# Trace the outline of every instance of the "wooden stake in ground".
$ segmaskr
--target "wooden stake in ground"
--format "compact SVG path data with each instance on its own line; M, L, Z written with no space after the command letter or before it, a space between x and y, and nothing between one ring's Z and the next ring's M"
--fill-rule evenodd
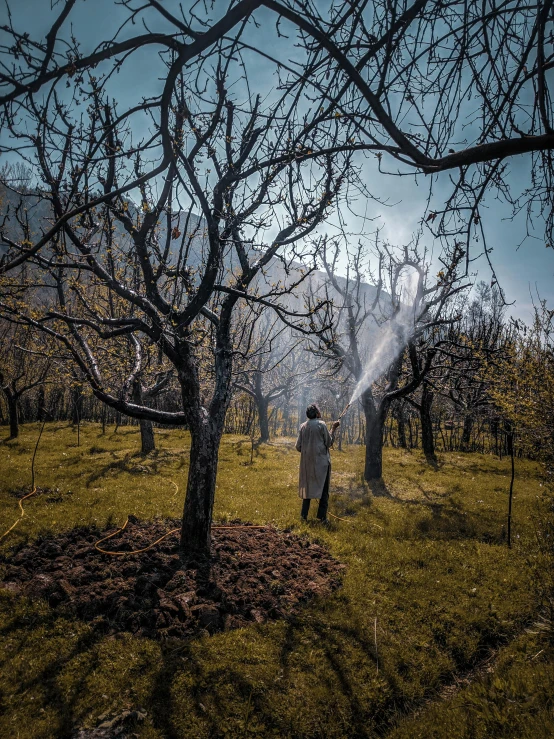
M511 548L511 530L512 508L513 492L515 473L514 443L514 436L513 431L509 436L509 441L511 460L511 476L509 494L508 519L507 526L507 539L508 547Z

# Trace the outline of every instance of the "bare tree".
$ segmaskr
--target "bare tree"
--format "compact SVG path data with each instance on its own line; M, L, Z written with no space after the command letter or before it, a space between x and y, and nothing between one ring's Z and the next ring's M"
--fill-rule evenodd
M36 332L30 331L28 327L14 325L3 319L0 323L0 387L7 403L10 428L10 438L17 438L19 434L19 405L21 397L26 393L37 387L43 388L51 367L51 363L45 352L44 342L37 342Z
M347 372L359 386L359 395L365 418L365 438L366 450L364 476L367 481L382 478L382 454L384 426L391 403L412 393L420 386L431 367L440 342L427 345L426 339L433 331L455 320L445 314L449 301L467 285L460 283L459 267L464 255L459 246L455 246L435 281L431 282L423 255L418 254L417 248L397 250L377 246L379 266L376 274L365 279L372 279L374 288L371 294L364 279L367 267L364 250L361 245L350 255L347 277L342 280L336 277L335 268L340 250L336 243L330 256L325 250L324 265L335 294L339 296L335 303L336 317L332 328L321 333L316 351ZM402 286L402 273L406 268L414 270L417 277L417 292L423 300L411 318L412 327L408 332L397 326L396 319L406 299ZM377 374L366 376L366 368L372 356L383 351L384 363L376 365ZM386 346L396 346L396 352Z
M148 385L144 385L144 375L140 372L133 376L132 389L132 400L135 405L139 406L143 406L145 402L156 398L166 389L170 382L171 378L171 371L158 373L153 384ZM142 454L147 454L155 450L155 440L152 420L140 419L141 450Z
M301 335L295 335L289 327L265 311L256 322L252 351L247 355L245 364L237 373L238 378L235 384L236 388L252 397L256 405L260 432L260 443L268 442L270 438L270 425L271 415L277 411L277 402L282 399L288 400L295 392L297 387L305 381L307 373L305 363L301 363L301 355L304 351L301 340Z
M50 224L34 234L22 212L4 221L1 271L15 273L27 262L45 278L42 316L24 312L8 290L2 310L48 332L69 350L99 398L122 412L148 420L189 425L192 435L191 463L182 537L182 548L205 550L208 545L219 439L230 392L236 334L235 309L238 303L257 301L302 330L310 330L311 316L293 316L278 299L291 285L263 286L263 275L279 255L289 266L351 179L355 152L376 152L380 167L391 156L403 173L458 174L444 207L432 208L424 222L442 237L465 228L468 239L482 228L479 206L491 186L507 193L506 157L532 152L532 188L525 190L526 203L552 213L550 102L546 73L552 63L545 46L552 2L533 6L517 0L499 8L476 3L417 0L412 4L338 2L320 10L311 1L237 0L214 22L210 18L215 7L197 5L176 15L154 0L135 7L124 0L129 20L88 55L82 54L79 40L67 32L76 2L64 0L45 38L36 40L8 23L2 31L3 70L0 79L0 115L5 134L0 151L24 159L34 170L37 195L51 204ZM130 334L148 337L174 366L183 398L182 412L165 413L114 395L103 381L109 352L92 350L92 334L111 347ZM151 98L137 98L123 111L113 103L113 79L147 47L159 51L161 86ZM275 17L277 38L284 18L296 28L298 64L290 63L253 34L255 15L262 6ZM279 86L263 99L251 93L247 53L277 66ZM483 102L479 120L464 99L469 92ZM98 288L99 304L86 301L90 284ZM131 20L138 27L166 29L128 34ZM195 233L193 213L203 216L202 234ZM531 91L531 116L522 104ZM213 361L203 365L198 359L211 354ZM80 306L71 313L70 294ZM462 135L472 142L459 147ZM174 213L188 210L188 219Z
M464 418L460 444L461 451L470 451L471 437L474 425L480 413L493 411L490 392L490 384L485 376L484 367L498 356L504 354L511 341L512 330L505 323L505 308L500 292L497 287L480 282L476 288L475 295L467 307L459 324L450 326L447 337L447 349L443 353L442 377L437 379L436 386L439 392L451 402L456 410Z
M219 445L232 390L234 355L247 340L248 325L236 319L236 307L245 303L268 309L286 324L309 334L313 310L302 313L282 302L308 275L318 242L309 238L348 183L350 156L331 149L339 124L306 116L286 93L263 108L259 96L231 94L227 86L238 45L221 41L214 73L201 59L193 75L181 71L172 78L173 63L168 60L169 91L165 106L169 121L171 161L159 182L149 184L142 178L145 150L132 152L135 181L139 181L139 204L123 197L119 182L128 176L128 168L117 152L125 134L115 109L95 90L91 93L88 124L76 132L69 109L58 100L53 103L54 116L47 107L37 108L34 124L43 134L31 137L56 222L64 227L41 248L22 246L33 238L26 222L17 220L22 233L18 240L4 230L2 239L12 253L25 257L24 268L41 277L44 291L35 295L33 310L26 310L7 288L0 305L5 314L40 329L65 347L99 399L121 412L145 421L188 426L192 439L181 543L184 551L206 551L209 544ZM139 374L140 359L126 348L131 341L136 353L144 340L154 344L175 370L182 398L182 411L165 412L134 401L110 384L115 356L128 368L128 378ZM316 126L325 148L320 155L299 161L294 153L314 144ZM65 128L62 151L48 142ZM270 280L273 265L280 265L280 278ZM100 197L91 184L102 185L105 195ZM83 181L91 183L88 189L80 188Z

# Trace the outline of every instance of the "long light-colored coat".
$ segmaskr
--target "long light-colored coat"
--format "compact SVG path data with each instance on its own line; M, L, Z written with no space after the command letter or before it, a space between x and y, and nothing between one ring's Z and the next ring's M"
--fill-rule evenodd
M299 497L306 499L321 499L328 469L330 473L330 457L329 450L334 440L325 423L319 419L309 419L301 426L296 444L296 450L301 452L299 476Z

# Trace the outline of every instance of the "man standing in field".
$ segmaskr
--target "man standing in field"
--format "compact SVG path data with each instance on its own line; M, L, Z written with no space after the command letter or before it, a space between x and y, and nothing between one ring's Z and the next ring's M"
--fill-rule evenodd
M326 425L321 419L321 414L317 405L313 404L306 409L307 421L301 426L295 448L301 453L299 477L299 495L303 500L301 515L302 520L307 520L311 499L319 499L317 518L323 523L327 523L327 515L331 466L329 450L333 443L336 430L340 426L340 421L333 422L331 434Z

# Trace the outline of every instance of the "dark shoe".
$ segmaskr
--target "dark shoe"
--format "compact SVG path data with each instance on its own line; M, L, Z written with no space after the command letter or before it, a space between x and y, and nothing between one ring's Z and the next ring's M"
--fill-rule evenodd
M329 527L330 525L330 521L326 518L324 519L319 519L319 523L320 522L322 526Z
M303 522L307 522L308 520L306 516L302 516L301 514L301 519Z

